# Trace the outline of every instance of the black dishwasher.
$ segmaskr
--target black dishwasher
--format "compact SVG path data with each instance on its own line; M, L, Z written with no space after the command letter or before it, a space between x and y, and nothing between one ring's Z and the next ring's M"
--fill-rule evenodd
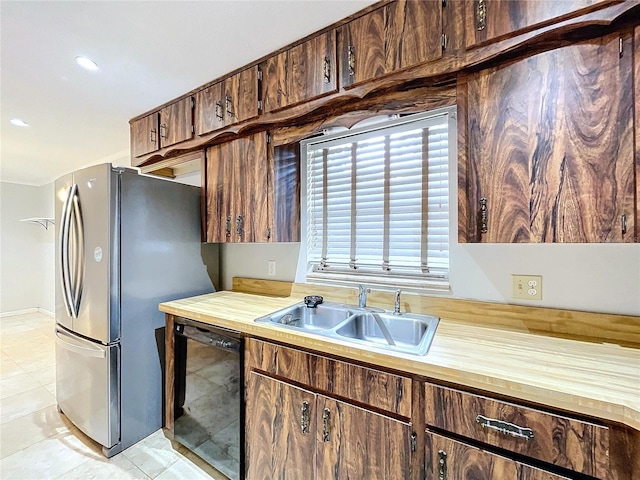
M175 322L175 355L174 440L185 446L222 473L234 480L244 479L244 416L243 339L239 333L180 318Z

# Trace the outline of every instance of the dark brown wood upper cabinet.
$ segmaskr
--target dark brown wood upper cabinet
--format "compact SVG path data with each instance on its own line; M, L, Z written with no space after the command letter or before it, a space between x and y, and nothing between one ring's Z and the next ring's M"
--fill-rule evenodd
M139 157L192 138L194 130L193 121L193 97L187 97L163 108L159 111L138 119L130 124L132 159L132 165L136 166L140 164L134 158Z
M155 151L159 149L158 120L159 120L157 112L141 118L130 123L130 137L132 162L135 166L135 158Z
M195 115L195 128L197 135L202 135L224 127L225 123L224 108L225 108L224 95L224 80L199 91L195 95L196 102Z
M265 242L270 240L271 217L270 213L269 190L266 131L258 134L210 147L207 151L206 186L207 204L207 242L212 243L237 242Z
M160 148L167 147L192 138L194 133L193 126L193 101L192 97L187 97L161 109L159 113L159 128Z
M550 23L613 3L613 0L562 0L558 1L538 0L465 0L465 20L466 42L467 48L486 42L492 41L508 35L512 36L543 25Z
M337 72L335 30L312 38L286 51L269 58L260 65L263 77L262 84L262 91L263 111L266 113L314 99L327 94L337 91Z
M346 24L340 28L340 57L341 87L348 88L393 72L408 68L440 58L442 54L442 1L433 1L400 0L377 9Z
M218 129L248 120L258 115L258 68L254 66L229 77L206 88L196 93L195 123L197 135L203 135Z
M549 51L503 66L488 69L472 75L460 85L460 137L467 142L459 161L460 203L459 241L505 242L635 242L634 107L633 80L633 41L630 33L614 34Z

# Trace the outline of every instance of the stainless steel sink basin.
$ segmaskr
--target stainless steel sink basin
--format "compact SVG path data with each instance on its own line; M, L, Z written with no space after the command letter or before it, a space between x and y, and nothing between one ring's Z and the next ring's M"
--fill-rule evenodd
M369 345L387 349L422 355L427 352L432 341L439 321L438 317L405 313L400 315L395 315L388 313L363 312L354 316L335 330L336 335Z
M282 327L308 332L357 344L364 346L419 355L426 354L431 344L439 321L439 317L407 313L397 315L378 309L364 309L331 302L325 302L313 308L307 307L303 302L256 319L256 322L272 323Z
M285 326L303 330L320 331L331 329L345 322L345 320L354 315L354 310L349 309L341 304L329 302L325 302L313 308L308 307L304 304L297 304L260 318L256 319L257 322L272 322Z

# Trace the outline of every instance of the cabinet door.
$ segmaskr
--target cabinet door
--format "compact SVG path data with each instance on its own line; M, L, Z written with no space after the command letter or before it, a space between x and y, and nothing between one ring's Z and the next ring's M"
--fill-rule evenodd
M158 125L158 113L153 113L131 123L130 128L132 157L138 157L152 152L158 150L159 146ZM136 167L135 159L132 163Z
M247 479L282 480L315 479L316 437L316 395L310 392L264 376L255 372L250 372L247 386L246 421L246 445ZM334 476L320 477L325 480Z
M342 402L318 395L317 402L317 479L335 479L340 478L378 480L411 478L411 426L407 423Z
M269 58L260 65L260 69L263 75L262 82L262 92L263 110L265 113L279 109L288 105L287 96L288 96L287 87L287 53L286 51Z
M228 144L221 144L207 149L206 166L206 239L207 243L223 243L231 240L231 199L230 190L232 186L232 172L229 161L230 151Z
M258 70L256 65L228 78L224 82L224 96L223 100L224 112L224 125L227 126L235 124L254 117L258 115Z
M354 20L340 28L341 84L345 89L393 72L408 68L440 58L442 54L441 38L442 34L442 2L430 1L398 0Z
M471 240L489 242L634 242L634 157L633 134L632 43L630 35L614 34L542 53L506 66L485 70L471 77L468 83L468 151L467 178L469 225L461 225L461 232L469 228ZM620 54L620 41L624 53Z
M216 130L225 126L223 92L223 82L218 82L196 93L195 98L196 107L195 108L195 130L198 135L202 135Z
M189 139L193 137L193 102L192 97L187 97L168 106L160 110L160 123L159 127L160 145L161 148L173 145Z
M268 112L307 101L337 91L337 76L335 30L312 38L288 50L270 58L261 64L261 69L263 73L262 94L264 112Z
M333 92L337 91L337 76L335 30L313 38L289 50L287 62L287 105L292 105Z
M270 205L269 190L266 131L234 141L237 145L237 153L234 157L233 169L234 173L234 194L232 200L237 241L250 242L265 242L269 240L268 231L271 225L269 206Z
M341 66L340 70L341 80L341 85L346 88L357 85L363 82L377 78L387 73L386 51L385 47L387 11L389 7L382 7L352 21L341 27L340 32L341 42L340 46Z
M634 95L635 117L635 140L636 150L635 154L636 160L635 173L636 185L635 183L636 193L636 208L634 220L635 234L636 241L640 241L640 26L636 26L634 30L634 80Z
M566 0L551 2L547 0L465 0L465 16L466 46L470 47L508 35L523 33L528 30L585 12L591 9L595 9L614 2L610 0Z
M440 58L442 54L441 36L443 31L442 22L442 2L432 1L400 0L388 6L388 21L386 49L386 58L387 72L408 68Z

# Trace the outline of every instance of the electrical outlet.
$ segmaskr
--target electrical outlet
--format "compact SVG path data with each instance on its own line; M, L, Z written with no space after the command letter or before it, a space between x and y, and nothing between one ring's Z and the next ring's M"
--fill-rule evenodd
M276 274L276 261L272 260L269 260L268 263L268 275L271 276L275 276Z
M512 298L532 300L542 300L542 276L522 275L512 275L512 283L513 287Z

